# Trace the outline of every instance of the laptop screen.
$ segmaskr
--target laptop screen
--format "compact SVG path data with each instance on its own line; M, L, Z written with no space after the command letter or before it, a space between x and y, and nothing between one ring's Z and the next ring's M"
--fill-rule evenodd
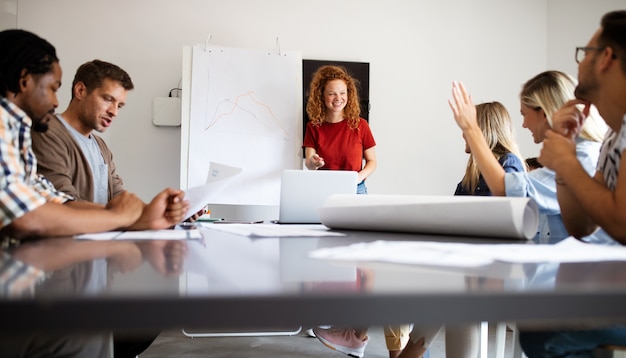
M358 175L356 171L317 170L284 170L281 179L279 218L279 223L321 223L318 209L322 207L326 199L333 194L356 194Z

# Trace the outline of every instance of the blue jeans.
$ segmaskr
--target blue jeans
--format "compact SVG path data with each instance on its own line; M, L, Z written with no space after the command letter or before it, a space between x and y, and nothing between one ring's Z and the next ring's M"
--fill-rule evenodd
M367 194L367 188L365 184L365 182L364 180L358 184L357 187L357 194Z
M590 358L594 357L593 350L597 347L603 345L613 345L626 346L626 327L620 326L594 330L564 331L520 331L519 338L521 347L526 355L530 358L540 357L545 358L555 357Z

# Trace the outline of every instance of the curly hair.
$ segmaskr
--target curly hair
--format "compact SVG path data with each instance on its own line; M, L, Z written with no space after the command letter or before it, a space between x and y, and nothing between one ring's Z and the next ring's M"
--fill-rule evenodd
M327 65L321 67L315 72L311 81L306 109L310 122L315 125L321 125L325 120L327 108L324 103L324 91L326 84L330 81L339 79L344 81L347 87L348 95L347 105L344 109L344 114L350 128L354 129L358 127L360 120L360 107L357 87L359 83L356 79L350 76L345 68L338 66Z

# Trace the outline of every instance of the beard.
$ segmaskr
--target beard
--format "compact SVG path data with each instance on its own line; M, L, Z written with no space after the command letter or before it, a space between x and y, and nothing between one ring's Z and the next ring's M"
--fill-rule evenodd
M590 90L593 88L585 84L579 83L575 89L574 94L576 98L584 101L591 102L589 96Z
M40 121L36 121L38 122L33 123L32 129L37 132L43 133L47 131L49 126L47 125L49 124Z
M49 127L48 124L50 117L54 114L51 112L49 112L41 118L37 120L33 120L33 122L32 129L37 132L43 133L47 131Z
M579 82L575 89L574 94L577 99L583 100L592 103L592 95L598 87L598 83L591 70L593 68L594 62L588 66L589 70L582 74L579 71Z

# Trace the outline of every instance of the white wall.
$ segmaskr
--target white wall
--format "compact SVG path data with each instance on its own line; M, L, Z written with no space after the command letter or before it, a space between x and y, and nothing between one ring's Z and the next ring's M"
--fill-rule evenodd
M17 0L0 0L0 30L15 28L17 24Z
M547 6L549 23L548 24L548 67L563 70L577 77L577 65L575 61L575 47L586 46L593 33L598 29L602 15L613 10L626 9L626 3L622 0L604 0L600 1L576 0L548 0Z
M535 156L539 149L522 127L517 96L522 82L551 65L567 65L564 70L573 70L573 46L585 44L605 9L617 8L618 0L527 0L523 1L473 0L416 1L412 0L343 0L339 1L237 0L222 1L208 0L18 0L18 27L36 32L56 46L64 71L60 110L64 109L69 99L70 85L75 70L81 63L96 58L116 63L128 71L136 85L118 119L104 136L116 155L116 162L128 188L147 200L165 186L178 187L180 128L155 128L151 123L151 102L153 97L166 96L170 89L179 86L182 46L202 43L212 33L212 44L237 47L275 49L277 36L283 50L301 50L305 59L320 59L366 61L371 63L371 124L377 143L379 168L368 181L369 193L451 194L463 174L467 158L463 151L464 143L447 104L452 80L462 80L471 91L476 102L497 100L505 104L518 125L518 137L524 156ZM580 30L581 34L568 32L568 28Z

